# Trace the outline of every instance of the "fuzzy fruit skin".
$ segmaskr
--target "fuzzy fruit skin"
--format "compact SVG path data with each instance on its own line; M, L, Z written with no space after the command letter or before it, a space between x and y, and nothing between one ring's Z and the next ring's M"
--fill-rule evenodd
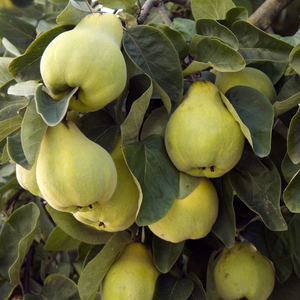
M35 161L30 170L28 170L17 164L16 167L16 177L21 187L22 187L27 190L32 194L36 196L40 196L42 197L40 190L38 186L36 178L36 174L37 156Z
M191 85L183 101L171 116L167 124L165 134L165 141L166 149L171 160L177 169L190 175L200 177L219 177L231 170L240 159L243 149L245 139L239 125L234 119L223 103L218 88L212 83L208 81L197 81Z
M197 239L205 237L210 231L217 218L218 212L218 196L215 188L209 179L205 177L201 178L198 186L188 196L183 199L176 199L168 213L162 219L155 223L148 225L149 229L156 235L162 239L175 243L178 243L184 240L191 239Z
M90 210L89 205L108 202L114 192L117 184L117 174L115 165L110 155L104 148L85 137L85 136L72 121L61 122L53 127L48 127L41 144L40 152L38 158L36 172L37 182L44 199L54 208L58 210L72 212L80 210Z
M118 259L114 262L101 283L100 290L102 300L152 300L155 288L157 278L160 273L155 266L153 260L151 249L147 246L139 242L133 242L125 246Z
M86 112L99 110L118 97L125 88L127 75L125 61L120 49L122 39L123 31L120 20L114 14L108 13L102 15L98 13L94 13L87 16L80 21L74 29L63 33L57 36L46 48L42 56L40 66L41 74L44 82L54 100L58 101L72 88L79 87L77 94L72 97L69 104L69 108L74 110Z
M274 103L275 99L277 95L274 87L269 77L264 73L258 69L253 68L249 67L246 67L240 71L236 72L218 72L216 76L215 84L224 95L231 87L237 86L246 86L254 88L264 94L268 98L271 103Z
M107 203L94 205L95 206L92 210L85 212L77 211L79 212L74 213L74 217L81 222L94 227L99 230L113 232L125 230L131 226L134 223L136 216L140 194L139 190L133 176L130 171L124 159L121 149L121 139L119 138L118 142L111 155L116 167L118 178L116 190L111 198Z
M239 242L237 241L231 249L225 248L222 253L220 258L215 267L214 272L214 279L218 293L225 300L235 300L245 297L250 300L266 300L273 291L275 280L274 268L272 264L266 257L262 256L252 244Z

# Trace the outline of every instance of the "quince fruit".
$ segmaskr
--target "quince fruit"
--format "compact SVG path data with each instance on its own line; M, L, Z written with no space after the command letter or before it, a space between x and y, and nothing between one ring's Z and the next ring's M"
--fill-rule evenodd
M274 103L275 99L277 95L273 84L268 76L263 72L261 70L250 67L246 67L240 71L236 72L217 72L215 84L224 95L231 87L237 86L246 86L251 87L259 91L267 97L271 103Z
M175 200L168 213L161 219L158 222L148 225L149 229L156 235L162 239L175 243L178 243L187 239L197 239L205 237L210 231L217 218L218 212L218 196L215 188L209 179L202 177L199 182L199 185L186 197L182 199L175 199Z
M134 223L136 216L140 194L136 181L129 169L124 159L121 149L121 138L119 138L116 146L112 152L111 155L116 167L118 177L116 190L109 201L107 203L94 205L90 211L84 212L79 211L74 213L74 217L81 222L101 230L112 232L125 230L131 226Z
M118 17L111 13L100 14L94 13L83 18L73 30L62 33L52 40L43 53L40 64L41 75L46 86L48 88L53 99L57 101L61 100L72 88L79 87L79 89L71 99L69 104L69 108L75 110L85 112L99 110L118 97L125 88L127 75L125 60L120 49L123 34L123 30L121 22Z
M98 203L106 203L112 196L116 188L117 182L117 173L115 165L109 153L99 145L87 138L72 121L63 121L52 127L48 127L42 141L36 167L36 175L38 186L45 200L54 208L61 211L73 212L89 210Z
M242 242L236 241L235 245L229 249L227 248L223 249L222 253L214 269L214 279L217 290L222 299L227 300L245 299L254 300L266 300L273 291L275 280L274 268L272 262L267 258L260 254L254 246L246 242Z
M152 300L154 294L155 286L157 278L160 273L155 266L153 260L151 249L146 245L139 242L133 242L125 246L120 255L112 265L101 283L100 289L101 299L104 300Z
M37 183L36 176L36 168L37 160L38 156L37 156L34 163L29 171L28 169L27 169L18 164L16 164L16 177L21 187L28 191L32 194L36 196L42 196Z
M245 138L240 127L223 103L218 88L212 83L208 81L197 81L191 85L183 101L174 112L171 116L167 124L165 134L165 143L167 152L171 160L177 169L190 175L200 177L219 177L231 170L238 162L242 154Z

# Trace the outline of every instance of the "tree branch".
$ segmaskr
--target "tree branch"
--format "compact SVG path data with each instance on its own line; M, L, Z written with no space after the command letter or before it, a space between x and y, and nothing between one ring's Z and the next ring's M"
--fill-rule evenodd
M157 7L158 10L163 20L166 25L170 26L172 22L169 17L167 13L163 2L160 2Z
M266 31L278 14L292 2L295 0L267 0L248 18L248 22L261 29Z
M166 3L171 1L156 0L147 0L142 7L140 13L139 17L137 19L137 23L140 24L144 24L147 18L150 13L150 10L154 7L158 7L158 8L165 3ZM172 0L171 3L172 2L181 6L187 6L190 4L191 0Z

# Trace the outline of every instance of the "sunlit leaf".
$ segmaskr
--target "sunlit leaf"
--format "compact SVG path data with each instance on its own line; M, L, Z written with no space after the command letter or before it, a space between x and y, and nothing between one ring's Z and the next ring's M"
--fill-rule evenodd
M246 61L252 61L259 60L282 62L288 62L290 53L293 47L289 44L274 37L261 30L248 22L246 21L240 20L235 22L234 22L230 29L237 37L239 41L240 45L239 51Z
M172 21L171 27L173 28L183 35L184 39L188 42L190 42L191 41L193 36L196 34L195 21L190 19L178 18L174 18L173 23Z
M203 36L210 37L214 37L219 39L224 42L235 50L238 50L239 46L239 44L238 40L234 34L226 27L222 25L216 21L211 19L201 19L196 22L196 30L198 35Z
M59 101L54 100L45 92L43 88L43 83L37 86L35 97L36 103L36 110L41 116L45 123L50 126L54 126L58 124L62 120L65 115L67 111L70 100L74 94L78 89L77 87L73 89Z
M220 40L206 37L200 40L197 45L196 50L196 60L199 62L209 64L218 71L225 72L230 72L242 70L246 65L246 64L242 56L236 51L234 49L223 43Z
M191 3L192 13L195 19L195 20L202 19L212 19L216 20L221 19L225 19L226 15L226 14L230 9L235 7L234 3L230 0L209 0L211 1L203 0L192 0Z

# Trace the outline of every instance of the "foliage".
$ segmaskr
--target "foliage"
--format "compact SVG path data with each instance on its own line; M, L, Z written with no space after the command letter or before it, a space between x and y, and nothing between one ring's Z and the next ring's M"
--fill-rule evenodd
M45 91L39 69L40 59L46 47L57 35L72 28L85 16L91 13L91 9L84 0L52 0L39 1L23 0L23 6L0 4L0 134L1 155L0 184L0 299L7 300L22 294L24 300L54 299L100 299L99 288L101 281L123 247L136 238L152 246L154 261L161 274L157 281L154 299L211 299L218 300L212 276L212 271L218 251L225 246L232 247L236 237L242 237L255 245L259 251L273 262L276 272L276 284L270 300L298 299L300 290L300 225L300 154L300 115L298 105L300 101L300 35L296 28L286 37L281 29L274 33L266 33L246 21L256 6L249 0L192 0L189 6L180 6L177 1L164 3L171 24L164 25L159 5L153 6L143 24L138 25L137 19L141 16L141 5L146 1L100 1L92 6L94 11L103 9L102 5L114 10L122 20L124 28L122 50L126 63L128 76L126 89L118 98L99 111L84 114L68 111L68 104L77 87L72 90L59 102L55 102ZM186 178L189 184L180 186L180 173L170 161L164 145L164 130L170 116L180 104L190 84L198 79L214 81L216 72L237 72L246 66L257 68L269 76L277 92L277 98L272 105L259 91L243 86L232 88L222 98L225 105L242 127L246 140L242 158L231 171L219 178L212 179L220 201L218 218L211 231L205 238L173 244L154 236L147 226L165 216L176 198L184 198L198 182ZM135 223L128 230L115 233L103 232L79 222L70 213L56 211L41 198L34 196L19 186L15 172L16 163L29 170L34 162L47 127L57 124L67 115L73 119L84 134L110 152L114 147L119 131L122 137L122 150L128 166L139 184L143 195ZM280 21L280 16L275 21L274 29L279 28Z

